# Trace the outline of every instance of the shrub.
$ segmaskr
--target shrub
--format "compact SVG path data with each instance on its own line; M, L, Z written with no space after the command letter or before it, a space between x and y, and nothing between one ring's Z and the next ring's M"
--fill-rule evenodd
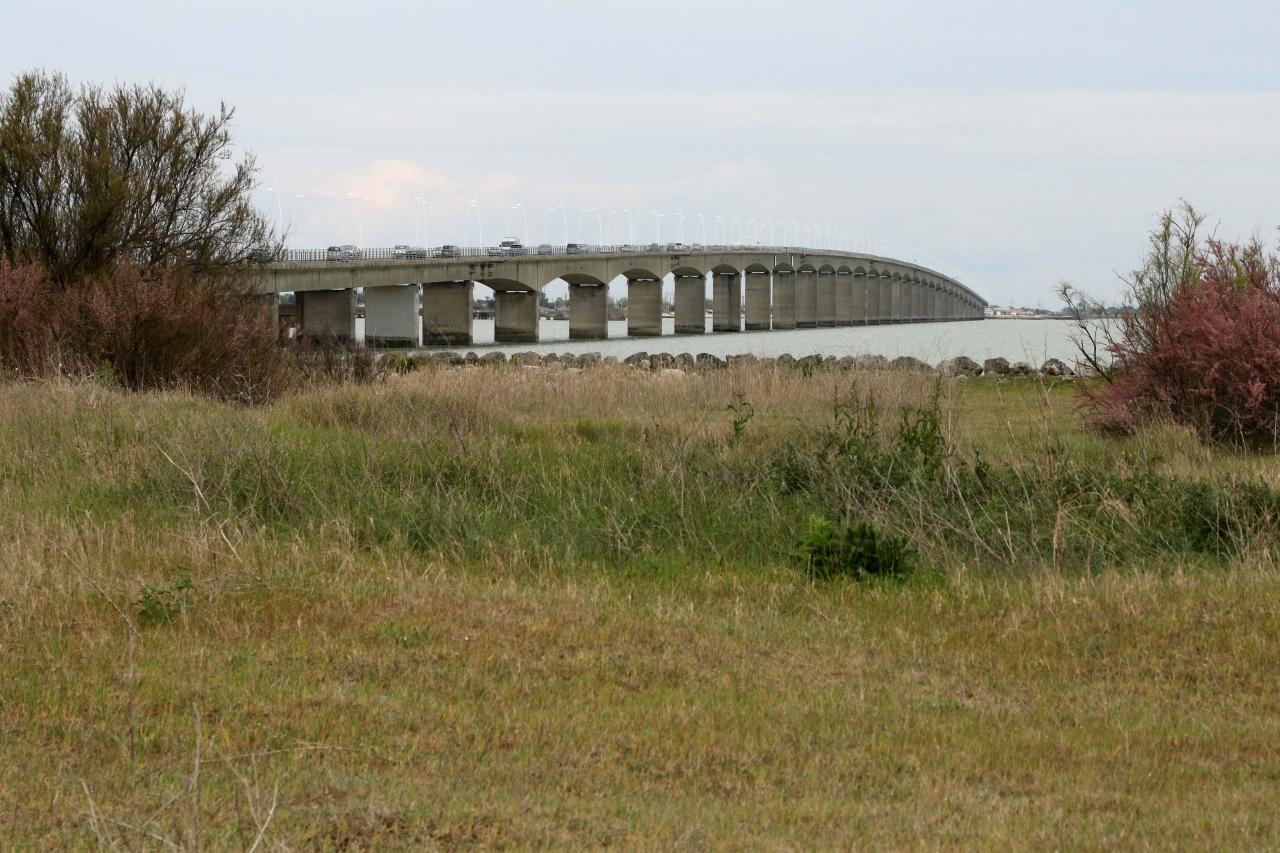
M813 519L801 543L801 549L809 574L819 579L846 576L860 579L868 577L902 577L910 573L912 551L905 539L889 534L881 533L865 521L849 525L837 525L828 519Z
M50 373L87 374L106 368L121 385L134 390L181 387L226 399L252 402L278 394L288 379L274 328L262 297L229 277L196 282L179 269L160 270L148 276L129 263L118 264L86 286L67 289L57 287L38 265L14 267L0 260L0 365L9 377L31 377Z
M1085 358L1100 367L1106 384L1084 392L1096 426L1107 432L1127 433L1148 420L1166 418L1191 427L1205 440L1256 446L1275 443L1280 422L1280 300L1280 262L1256 240L1239 245L1199 237L1203 217L1186 205L1180 215L1166 213L1150 239L1151 249L1141 268L1125 279L1131 308L1114 326L1090 325L1085 315L1100 310L1064 286L1063 293L1075 314L1081 335L1077 342ZM1099 350L1113 359L1109 365L1099 363Z

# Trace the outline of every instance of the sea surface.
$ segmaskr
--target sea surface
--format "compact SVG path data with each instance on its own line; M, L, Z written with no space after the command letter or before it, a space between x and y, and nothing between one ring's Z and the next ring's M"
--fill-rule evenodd
M1052 356L1073 365L1077 354L1071 342L1072 328L1067 321L1010 319L729 333L710 333L703 335L674 335L674 320L664 318L662 338L627 338L625 321L610 321L608 340L569 341L569 321L540 320L539 343L494 345L492 320L474 320L473 331L475 343L470 346L428 348L462 351L542 352L573 353L597 352L622 358L637 352L708 353L719 356L750 353L759 356L848 355L875 354L893 358L907 354L933 364L943 359L964 355L981 362L985 358L1002 356L1012 361L1024 360L1038 366ZM357 319L357 336L363 337L363 319Z

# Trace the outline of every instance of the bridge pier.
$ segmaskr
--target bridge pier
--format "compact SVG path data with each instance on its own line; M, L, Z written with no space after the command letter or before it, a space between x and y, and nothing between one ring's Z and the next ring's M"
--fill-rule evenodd
M364 292L365 302L365 321L364 338L367 346L384 347L416 347L420 345L420 302L418 284L366 287Z
M929 304L929 316L930 322L936 322L940 320L940 292L937 287L931 288Z
M890 291L889 317L888 322L893 323L901 323L903 315L902 310L903 281L899 278L894 278L889 281Z
M627 332L630 337L653 337L660 336L662 332L662 281L658 279L629 279L627 294Z
M889 274L882 272L879 278L878 299L876 316L878 324L887 324L892 322L892 301L893 283Z
M820 327L832 327L836 325L836 317L835 306L836 296L835 292L836 278L834 272L822 272L816 278L816 308L815 315L816 325Z
M776 330L796 329L796 276L791 270L773 273L771 316L772 328Z
M325 290L296 292L299 336L312 339L326 339L331 337L343 342L355 341L356 297L355 289Z
M852 325L867 325L867 303L868 281L865 273L854 273L851 277Z
M817 324L817 273L813 270L796 272L796 291L795 306L796 328L815 328Z
M470 345L473 341L473 303L474 283L469 281L423 283L421 300L422 310L422 337L425 345Z
M746 308L745 327L747 331L766 330L771 329L771 290L770 273L754 271L746 273Z
M835 325L842 327L852 326L854 324L853 313L852 275L847 272L842 273L838 272L834 277L835 287Z
M713 276L713 332L740 332L742 328L741 273L724 274L718 273Z
M702 275L694 276L679 276L674 279L675 297L675 334L702 334L706 333L705 312L705 296L706 278Z
M604 284L579 284L569 283L569 317L570 329L569 336L571 340L584 339L607 339L608 335L607 307L608 303L608 286Z
M495 341L502 343L536 343L538 339L538 292L531 290L495 290Z

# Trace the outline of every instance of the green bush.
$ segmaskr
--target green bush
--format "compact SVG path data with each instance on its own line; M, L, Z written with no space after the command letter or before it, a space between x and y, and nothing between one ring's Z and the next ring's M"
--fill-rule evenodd
M912 569L912 550L906 540L890 534L881 533L865 521L839 527L829 519L813 519L800 546L809 573L817 579L826 579L842 575L856 578L877 577L905 577Z

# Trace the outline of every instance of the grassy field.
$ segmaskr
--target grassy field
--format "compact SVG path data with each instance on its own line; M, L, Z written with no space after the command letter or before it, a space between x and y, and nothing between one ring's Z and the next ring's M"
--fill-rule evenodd
M242 848L677 847L796 849L819 847L1278 847L1280 839L1280 577L1274 533L1280 510L1280 461L1209 450L1170 426L1120 441L1084 431L1070 384L950 382L898 373L830 373L743 366L706 374L669 377L610 367L574 373L510 368L420 371L376 385L317 389L256 410L228 407L181 395L128 395L89 383L0 386L0 847ZM910 544L915 570L904 580L811 579L798 545L815 518L865 522Z

